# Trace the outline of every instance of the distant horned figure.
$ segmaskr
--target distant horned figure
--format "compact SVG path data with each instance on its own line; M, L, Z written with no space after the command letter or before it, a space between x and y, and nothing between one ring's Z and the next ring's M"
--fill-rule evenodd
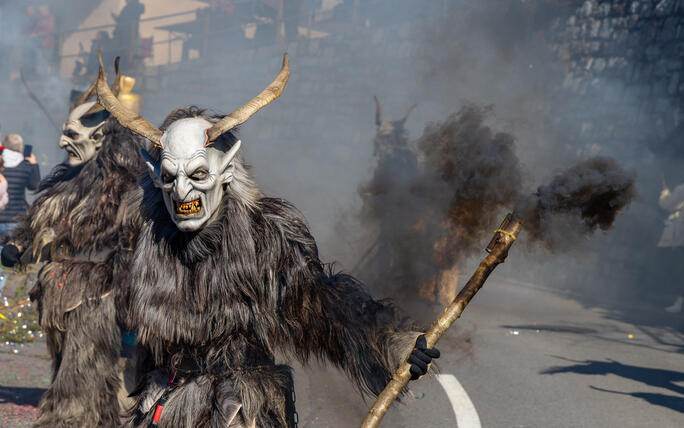
M419 175L417 155L410 143L408 133L404 126L410 114L417 105L412 105L400 120L382 120L382 108L378 99L374 96L376 108L375 116L376 134L373 141L376 164L371 179L360 185L358 191L363 201L362 220L378 230L376 239L369 247L355 268L364 279L371 283L396 283L399 279L413 278L417 276L413 266L401 262L401 255L408 254L414 251L411 244L415 239L416 230L415 225L420 221L420 213L416 210L407 210L395 204L410 191L411 184ZM396 291L388 289L383 291Z
M404 127L410 113L416 106L415 104L410 107L402 119L393 121L387 120L382 120L382 110L380 102L374 97L376 108L375 121L377 128L376 135L374 139L374 156L376 163L372 179L359 187L359 192L366 205L372 201L369 200L378 195L390 193L399 185L403 185L407 183L418 174L418 168L416 154L410 147L408 133Z
M374 97L376 108L375 121L377 128L376 135L374 141L374 155L378 163L375 171L386 172L393 171L393 175L397 178L397 173L401 177L407 178L414 175L417 170L417 165L416 156L413 150L409 146L409 136L404 126L411 112L416 107L416 103L410 106L403 118L394 121L382 119L382 109L377 97Z
M371 179L358 187L363 203L361 217L363 222L377 230L377 237L368 247L354 269L365 280L371 283L384 284L383 292L404 298L418 297L429 302L448 303L454 298L459 271L458 267L449 263L445 253L448 247L446 238L441 235L445 225L440 210L430 199L424 199L426 178L432 172L418 169L418 145L411 141L404 125L416 105L409 107L404 117L398 120L382 120L382 106L375 96L376 111L375 118L377 129L374 139L374 153L376 164Z

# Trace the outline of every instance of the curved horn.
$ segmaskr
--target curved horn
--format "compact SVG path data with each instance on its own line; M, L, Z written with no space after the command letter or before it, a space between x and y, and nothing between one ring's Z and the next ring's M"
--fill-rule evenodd
M95 83L93 83L74 103L70 108L70 112L86 102L90 98L94 95L96 95L96 92Z
M115 70L116 76L115 74L115 79L112 85L112 93L118 98L121 88L121 75L119 65L120 58L121 57L117 56L114 62ZM98 103L94 104L84 115L95 114L106 109ZM95 86L97 82L93 84Z
M265 88L262 92L250 101L241 107L224 117L212 126L207 132L209 142L213 142L225 133L248 120L251 116L281 95L290 76L289 59L288 53L284 54L281 70L271 84Z
M380 126L381 122L381 106L377 96L374 96L374 98L376 106L376 111L375 118L376 126Z
M70 112L79 106L85 103L89 99L93 96L96 96L96 82L93 82L89 88L79 97L71 107ZM116 77L112 87L112 90L115 95L118 96L120 91L120 72L119 63L120 57L117 56L114 65L115 65ZM98 112L103 110L103 107L98 104L96 104L83 115L87 115Z
M410 114L417 106L417 104L414 104L410 106L405 115L401 120L402 125L404 123L405 123L408 118Z
M137 134L149 140L157 147L161 147L161 139L163 132L136 113L124 107L108 86L102 60L101 51L98 54L100 65L96 86L99 103L113 116L118 120L120 124Z

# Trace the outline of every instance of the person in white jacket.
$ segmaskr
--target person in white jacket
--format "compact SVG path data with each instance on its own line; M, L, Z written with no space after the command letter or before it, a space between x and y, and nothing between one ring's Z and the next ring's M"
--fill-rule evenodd
M4 164L3 160L1 156L5 146L0 145L0 211L4 210L7 205L9 201L8 192L8 184L7 180L1 172L4 168Z
M4 210L7 205L9 201L8 192L8 183L5 177L0 172L0 211ZM0 269L0 296L4 288L7 277L1 266ZM0 145L0 171L4 170L4 164L2 156L1 156L5 146Z
M659 198L659 206L670 213L665 222L665 226L657 247L662 247L679 248L684 247L684 183L677 186L674 189L670 190L667 185L663 182L663 189ZM684 306L684 295L680 294L675 300L673 304L664 309L668 312L675 313L681 312Z

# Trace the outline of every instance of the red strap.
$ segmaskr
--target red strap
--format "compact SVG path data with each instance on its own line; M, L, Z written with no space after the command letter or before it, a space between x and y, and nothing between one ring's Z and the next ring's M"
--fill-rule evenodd
M159 423L163 408L163 406L162 405L158 405L156 408L153 419L153 423L155 424Z
M162 403L156 406L155 411L153 418L152 425L155 426L160 422L160 420L167 394L169 393L169 388L172 387L175 380L176 375L176 371L174 369L170 374L167 385L167 389L162 395L158 401L158 402Z

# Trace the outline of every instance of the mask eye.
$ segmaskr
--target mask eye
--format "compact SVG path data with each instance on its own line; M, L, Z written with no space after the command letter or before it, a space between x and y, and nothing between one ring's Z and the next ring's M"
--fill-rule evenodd
M63 132L63 135L70 139L77 139L79 136L80 135L76 132L70 129L68 129Z
M193 179L194 180L202 180L206 178L207 176L207 172L204 170L197 170L189 177Z
M172 175L165 172L163 174L162 172L162 177L161 177L164 183L170 183L174 181L175 177L172 176Z

